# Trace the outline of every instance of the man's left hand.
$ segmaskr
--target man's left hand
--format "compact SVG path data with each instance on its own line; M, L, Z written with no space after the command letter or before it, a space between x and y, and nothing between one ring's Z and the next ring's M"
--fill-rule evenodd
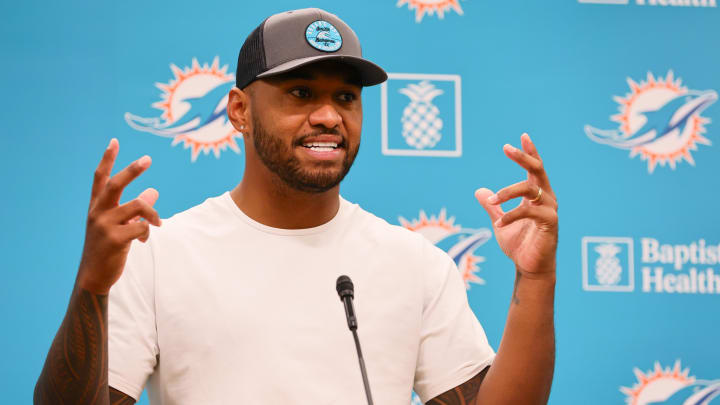
M504 145L503 149L506 155L527 171L527 180L508 186L495 193L486 188L478 189L474 194L492 220L496 238L501 249L516 265L518 272L525 277L532 278L555 277L555 256L558 238L558 205L556 197L551 187L541 159L533 143L527 134L522 134L521 139L522 151L508 144ZM521 203L515 208L505 213L500 205L516 198L522 198Z

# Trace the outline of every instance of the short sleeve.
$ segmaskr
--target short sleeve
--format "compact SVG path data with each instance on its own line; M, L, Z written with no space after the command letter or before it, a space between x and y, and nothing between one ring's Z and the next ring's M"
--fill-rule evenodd
M443 252L438 249L430 263L437 267L426 269L426 278L425 283L426 295L423 311L419 350L414 383L414 389L424 403L444 392L453 388L469 380L492 363L495 353L489 344L485 332L469 306L465 287L455 263Z
M124 271L109 293L108 323L109 381L110 386L138 400L148 378L157 364L158 351L154 304L154 263L150 239L145 244L134 240L131 246Z

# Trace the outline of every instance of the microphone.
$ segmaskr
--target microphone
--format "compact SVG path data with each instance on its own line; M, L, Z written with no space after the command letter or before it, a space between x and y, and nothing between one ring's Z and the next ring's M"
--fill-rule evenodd
M353 335L357 352L365 391L367 399L368 405L373 405L373 403L364 360L362 354L359 339L357 333L358 324L353 305L354 293L354 286L350 278L345 275L341 275L336 282L336 290L340 298L344 305L348 326Z

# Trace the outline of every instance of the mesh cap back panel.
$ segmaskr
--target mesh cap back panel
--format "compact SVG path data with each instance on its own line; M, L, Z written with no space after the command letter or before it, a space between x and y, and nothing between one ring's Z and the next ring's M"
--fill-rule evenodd
M252 82L258 74L266 70L265 59L265 55L263 43L263 32L266 19L249 35L239 53L236 75L236 87L242 89Z

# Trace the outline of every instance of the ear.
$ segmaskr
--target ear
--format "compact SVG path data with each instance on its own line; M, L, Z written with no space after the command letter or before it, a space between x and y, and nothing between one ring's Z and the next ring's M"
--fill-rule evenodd
M229 94L227 106L227 113L230 121L235 129L239 132L243 134L243 136L247 135L249 131L250 113L250 98L248 93L236 87L233 87Z

